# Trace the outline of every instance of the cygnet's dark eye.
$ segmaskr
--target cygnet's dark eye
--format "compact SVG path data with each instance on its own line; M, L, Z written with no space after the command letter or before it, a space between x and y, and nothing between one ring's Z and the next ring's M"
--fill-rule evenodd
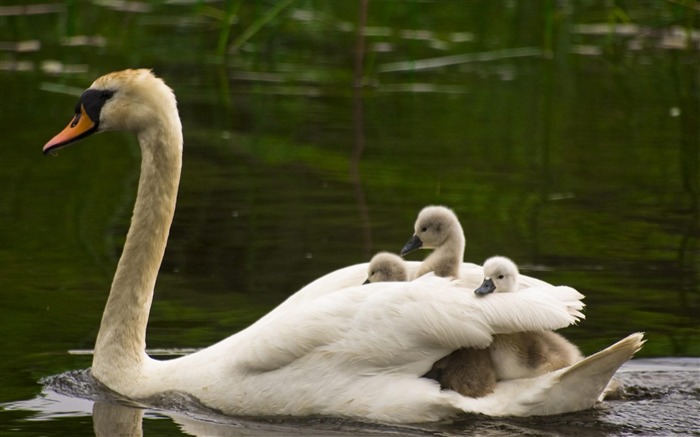
M421 232L427 232L428 228L424 226L424 227L421 228Z
M498 279L504 279L504 274L503 276L502 274L498 276Z

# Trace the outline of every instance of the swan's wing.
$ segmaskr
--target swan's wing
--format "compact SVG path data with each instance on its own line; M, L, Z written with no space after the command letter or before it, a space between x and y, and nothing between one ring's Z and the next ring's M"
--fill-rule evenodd
M361 360L379 367L409 367L420 361L421 368L432 363L450 351L462 347L486 347L491 343L493 333L506 333L563 328L578 320L579 314L571 308L571 294L560 295L526 291L508 294L507 298L495 295L481 298L462 288L454 281L429 274L412 282L377 283L342 289L289 307L275 316L263 319L246 330L246 349L239 364L252 371L269 371L285 366L309 353L322 351L347 357L351 360Z
M619 367L631 358L642 346L644 342L642 333L635 333L599 352L571 366L533 378L517 379L499 382L494 392L482 398L463 398L462 407L466 412L480 413L495 416L517 416L550 415L578 411L590 408L596 403Z
M483 297L470 294L482 318L493 330L497 334L513 333L527 331L535 331L554 330L566 327L584 317L581 311L585 305L579 300L584 297L571 287L550 287L543 288L529 288L520 290L516 293L495 293Z
M518 280L520 289L527 288L535 287L539 288L548 287L554 287L554 285L540 279L525 275L519 274Z
M419 361L423 366L428 360L428 367L439 358L460 347L486 347L492 342L492 334L557 329L568 326L579 319L580 302L572 302L570 294L549 294L537 291L526 291L508 296L508 298L484 299L461 287L457 282L430 274L411 282L368 284L365 288L372 291L359 309L346 336L340 344L347 350L355 351L360 355L377 360L377 365L402 366Z
M564 286L549 286L549 285L543 288L537 287L536 289L555 297L559 300L566 303L567 307L580 319L585 319L585 315L580 312L585 308L585 304L580 301L585 298L585 296L572 287Z
M363 285L367 278L369 263L361 263L342 268L331 272L311 282L289 297L270 313L267 314L269 315L278 311L286 311L293 307L327 295L343 289ZM409 271L409 275L417 270L421 262L411 261L407 261L406 266Z
M360 263L336 270L318 278L305 286L288 298L281 306L293 305L299 303L317 298L341 289L362 285L367 278L367 272L369 263Z
M329 273L311 282L292 295L279 306L282 307L288 307L315 299L345 288L360 286L366 281L368 272L369 263L361 263L339 269ZM406 261L406 266L410 277L417 271L421 263L416 261Z
M340 290L306 302L300 302L269 314L244 331L247 339L244 350L240 352L237 364L249 370L258 372L275 370L285 366L314 350L332 343L343 337L356 313L358 306L365 296L360 288L354 292L352 288Z
M482 266L476 264L468 263L462 263L459 274L459 282L461 286L470 290L473 291L481 285L484 279L484 275Z
M530 331L553 330L563 328L579 320L582 316L580 310L584 305L579 299L584 297L571 287L552 287L556 291L531 288L514 293L493 294L482 298L461 287L457 281L428 274L411 282L368 284L365 288L370 291L366 301L359 309L353 327L372 328L382 327L388 331L410 333L437 341L440 345L452 348L465 347L484 347L490 344L490 335Z
M342 268L329 273L313 281L305 286L289 297L275 308L256 322L256 325L267 323L271 320L282 316L297 306L346 288L357 286L363 284L367 278L367 271L369 263L361 263Z

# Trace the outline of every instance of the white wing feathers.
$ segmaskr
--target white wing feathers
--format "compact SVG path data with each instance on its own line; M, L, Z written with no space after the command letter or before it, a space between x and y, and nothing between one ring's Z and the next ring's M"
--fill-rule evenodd
M480 305L480 311L485 320L497 334L527 331L535 331L554 330L566 327L585 317L581 312L584 306L580 299L584 297L573 288L549 286L545 288L529 288L520 290L515 293L496 293L483 297L476 298ZM560 312L562 304L566 307L566 312ZM523 329L516 329L517 325Z
M582 296L568 287L556 291L531 289L505 295L476 296L471 290L460 287L457 282L429 274L412 282L371 284L343 289L275 310L245 331L249 340L244 362L238 362L252 371L269 371L285 366L307 354L316 352L333 353L350 353L377 366L408 364L417 360L438 359L450 351L462 347L487 347L492 339L492 334L557 329L564 328L582 318L580 310L584 306L579 300Z

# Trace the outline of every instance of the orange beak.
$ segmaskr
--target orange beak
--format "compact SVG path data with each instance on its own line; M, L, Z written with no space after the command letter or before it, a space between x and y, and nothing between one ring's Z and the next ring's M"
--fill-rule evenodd
M75 114L75 116L68 126L43 146L43 153L45 154L68 145L88 136L96 131L97 125L87 114L83 105L80 105L80 112Z

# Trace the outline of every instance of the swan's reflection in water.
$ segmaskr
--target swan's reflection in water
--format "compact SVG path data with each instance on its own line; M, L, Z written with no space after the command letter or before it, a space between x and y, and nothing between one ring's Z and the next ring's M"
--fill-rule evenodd
M225 416L200 405L186 396L170 394L151 400L148 405L131 402L101 387L86 370L69 372L44 379L44 391L32 399L3 404L2 410L31 413L24 421L58 425L67 420L83 423L88 416L92 416L94 435L98 437L172 435L203 436L253 436L330 435L336 436L401 435L423 436L428 435L451 436L476 434L486 437L513 437L523 435L557 436L562 435L592 436L653 435L700 435L700 418L697 407L700 402L700 381L698 374L700 359L696 358L635 359L624 365L617 375L628 388L629 400L606 402L591 410L555 416L523 418L493 418L471 415L462 417L451 423L446 423L393 426L323 417L283 418L244 418ZM156 433L152 432L155 421L169 421L161 425L171 426L170 432L164 434L160 425ZM86 429L80 436L91 435L91 430ZM74 422L70 429L76 431Z
M168 419L179 428L182 435L222 437L233 436L261 436L318 435L350 436L395 435L433 435L437 430L429 426L388 425L327 417L262 417L246 418L227 416L204 406L189 396L178 393L166 393L138 403L124 398L108 389L93 378L88 370L66 372L43 379L44 389L41 394L33 399L5 405L7 409L29 411L36 413L28 420L39 421L50 421L68 417L84 417L92 415L94 435L98 437L129 436L148 436L149 421Z
M93 420L95 436L100 437L124 436L133 437L143 437L142 421L145 410L111 403L98 401L94 403L93 410Z
M208 420L166 412L158 412L173 421L185 435L203 437L207 436L214 437L257 436L278 437L296 435L370 436L375 435L434 435L430 430L405 426L392 426L354 422L328 418L310 419L289 419L285 420L275 419L269 422L252 420L244 420L212 414ZM98 401L93 406L93 418L95 437L112 437L117 436L140 437L144 436L143 427L144 409L112 402Z
M44 391L34 399L3 405L10 410L34 411L35 413L29 420L49 423L67 418L79 418L83 422L85 417L92 416L94 436L99 437L148 437L149 421L169 420L179 429L181 433L167 434L206 437L258 436L277 437L295 435L371 436L376 435L433 435L438 431L426 428L407 426L396 426L357 422L331 418L292 418L244 419L220 415L214 411L184 412L183 413L149 408L125 401L111 400L99 400L95 401L73 398L49 391Z

